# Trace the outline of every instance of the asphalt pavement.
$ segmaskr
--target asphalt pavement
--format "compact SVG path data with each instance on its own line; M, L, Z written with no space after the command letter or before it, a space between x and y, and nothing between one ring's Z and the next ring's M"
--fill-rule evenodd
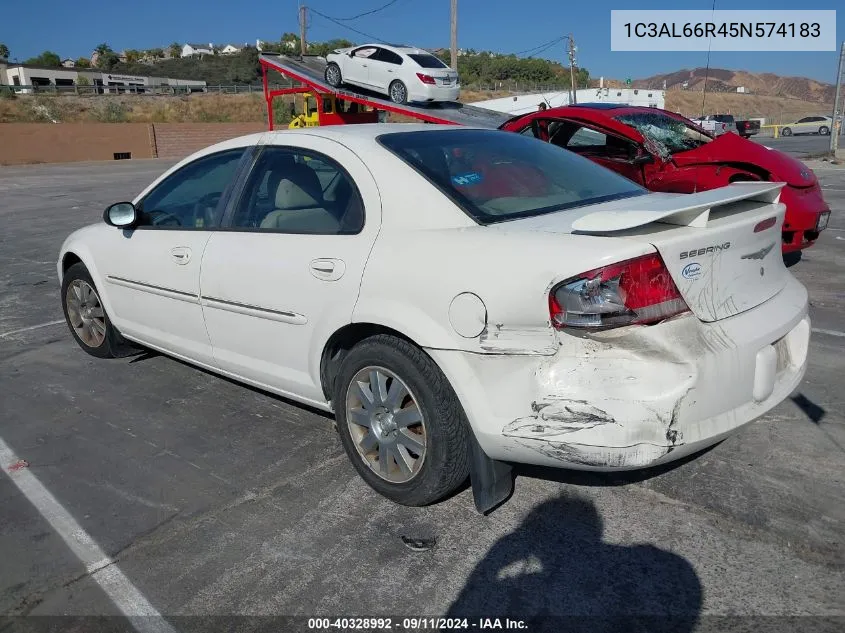
M403 616L467 616L476 629L481 617L507 617L528 622L523 630L764 631L841 631L845 625L845 278L845 170L814 162L834 212L828 230L791 270L810 289L813 329L807 377L791 398L716 447L672 467L626 475L591 475L551 469L519 468L514 497L487 518L476 514L469 489L431 507L419 509L396 506L370 490L354 472L326 415L151 352L115 361L89 357L75 345L62 320L55 260L61 241L74 229L99 220L107 203L131 198L170 162L127 161L115 163L13 167L0 169L0 458L0 507L0 613L10 616L164 615L131 621L138 630L308 630L307 620L277 621L272 616L393 616L395 631ZM42 619L0 619L0 630L20 630ZM408 547L402 537L424 540L424 552ZM81 631L106 621L76 620ZM614 616L647 618L622 625Z
M751 140L764 145L787 153L801 159L806 159L809 157L816 157L829 152L830 146L830 136L824 136L808 134L802 134L785 137L782 136L777 138L762 136L752 136ZM845 135L840 138L840 146L845 148Z

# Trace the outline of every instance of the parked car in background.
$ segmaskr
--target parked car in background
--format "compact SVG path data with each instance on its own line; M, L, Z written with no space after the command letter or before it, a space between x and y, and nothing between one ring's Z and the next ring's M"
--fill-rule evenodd
M737 133L737 127L736 122L733 116L729 114L716 114L712 115L707 115L701 118L691 120L692 121L715 136L719 136L726 133L731 132Z
M759 133L761 125L759 120L736 120L735 123L738 134L744 138L748 138Z
M438 58L425 50L410 47L369 44L364 46L336 49L326 56L325 80L331 86L336 88L346 84L375 91L386 95L395 103L455 101L460 95L459 74Z
M784 153L741 138L736 134L712 135L678 114L655 108L599 103L562 107L516 117L503 125L503 129L530 135L566 148L614 170L654 191L689 193L720 187L739 181L767 181L788 183L781 192L781 201L787 206L786 219L782 229L782 249L785 253L810 247L826 227L830 212L815 174L801 162Z
M809 116L800 119L792 123L785 125L780 128L780 134L783 136L790 136L794 134L808 134L829 135L832 128L833 119L829 116Z
M571 152L515 134L453 126L362 123L240 136L195 153L166 171L133 200L108 206L102 222L75 231L65 240L58 255L61 303L71 334L83 350L96 357L118 356L128 339L237 380L335 414L341 444L361 477L375 490L401 504L424 505L448 495L466 480L471 465L488 480L509 462L597 470L634 469L674 460L716 443L780 403L798 386L806 370L810 330L807 289L787 270L776 248L785 209L776 200L782 183L743 183L687 196L656 193Z

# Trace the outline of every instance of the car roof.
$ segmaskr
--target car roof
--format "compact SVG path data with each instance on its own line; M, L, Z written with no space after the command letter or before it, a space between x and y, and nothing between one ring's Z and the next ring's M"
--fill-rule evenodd
M443 132L444 128L457 131L464 130L481 130L489 132L499 132L488 128L469 126L445 125L436 125L420 123L364 123L360 124L317 126L284 130L276 130L268 132L267 143L284 143L285 136L293 134L303 134L322 137L340 141L347 139L372 140L379 136L384 134L406 132Z
M402 44L374 43L369 43L354 47L355 49L362 48L375 47L384 48L400 54L410 55L411 54L417 54L434 55L429 51L423 49Z

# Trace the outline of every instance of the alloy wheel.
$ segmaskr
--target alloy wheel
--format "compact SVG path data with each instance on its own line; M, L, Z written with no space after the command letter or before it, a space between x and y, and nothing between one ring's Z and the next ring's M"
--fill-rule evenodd
M397 81L392 84L390 88L390 94L391 100L397 103L404 103L406 100L406 88L401 82Z
M368 366L357 372L347 389L346 400L346 421L352 441L365 464L379 477L391 483L405 483L410 481L420 472L426 456L427 446L427 434L425 421L416 397L402 380L394 373L384 367Z
M89 347L96 348L102 345L106 336L106 326L104 310L96 291L89 283L82 279L74 279L68 286L65 298L69 323L79 338Z

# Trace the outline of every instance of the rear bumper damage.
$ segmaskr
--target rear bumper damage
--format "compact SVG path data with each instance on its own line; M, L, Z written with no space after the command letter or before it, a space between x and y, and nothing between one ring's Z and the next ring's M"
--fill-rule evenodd
M806 289L791 276L785 287L764 304L735 316L706 324L689 314L652 326L639 326L586 334L559 333L557 350L539 336L534 354L523 339L520 353L480 354L443 350L428 350L457 390L481 448L492 459L587 470L637 469L677 459L713 444L762 415L787 397L802 380L806 367L810 327Z

